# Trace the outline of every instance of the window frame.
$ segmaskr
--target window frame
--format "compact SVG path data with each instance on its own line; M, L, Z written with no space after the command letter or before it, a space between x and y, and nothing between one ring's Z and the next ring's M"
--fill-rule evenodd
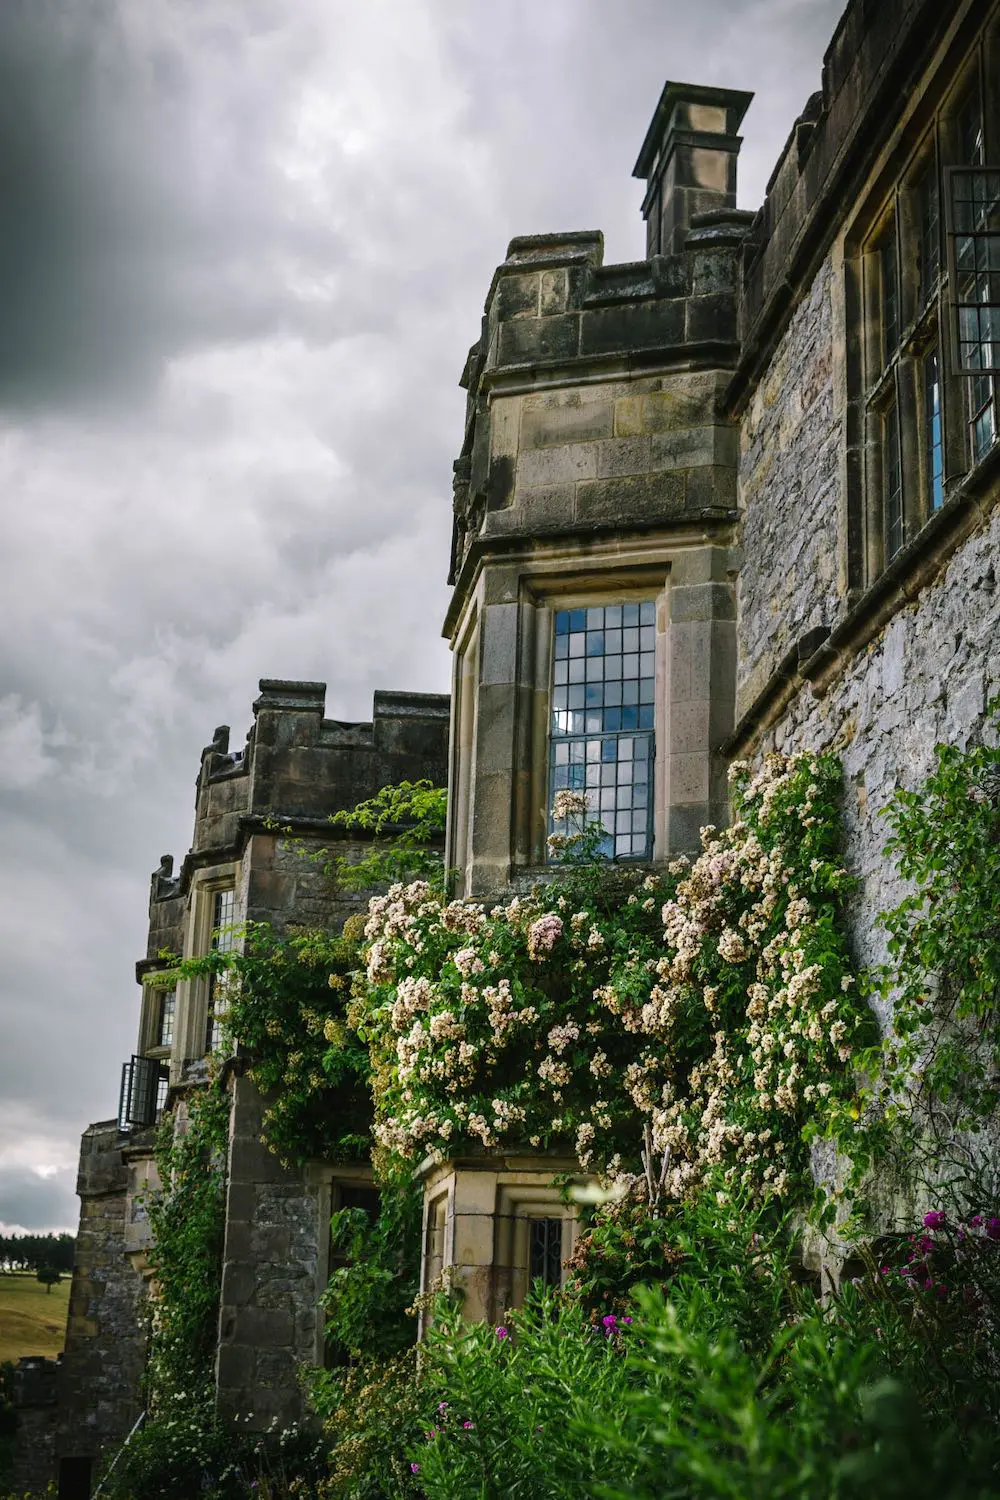
M614 826L606 835L613 848L601 852L616 862L647 863L652 860L655 838L656 694L656 598L618 599L610 596L589 604L553 608L546 758L546 817L550 835L580 833L586 823L613 816ZM557 825L550 809L559 790L581 790L598 801L586 818L566 819ZM556 726L560 715L568 720L575 715L584 719L580 727ZM586 721L597 714L604 721L618 716L619 722L587 727ZM635 851L636 817L641 817L643 849ZM614 786L604 786L604 767L616 766ZM618 637L610 649L591 650L591 640L606 644L608 637ZM635 803L636 790L645 783L645 809ZM606 693L615 696L615 683L622 683L618 703L604 701ZM636 703L624 703L626 693L634 681ZM627 808L619 805L626 787L633 788ZM556 786L562 764L566 769L566 787ZM628 851L616 849L619 839L633 844ZM590 691L597 691L601 702L587 703ZM636 675L624 675L634 655ZM609 610L621 611L621 620L606 618ZM597 769L598 783L591 789L592 767ZM625 815L630 819L627 830L617 825ZM573 705L575 691L582 691L581 703ZM635 755L637 741L643 741L643 754ZM614 757L604 753L608 745L615 747ZM636 723L625 725L625 715L632 715ZM566 628L560 631L560 616L566 617ZM566 756L560 761L558 751L566 746ZM634 630L634 643L624 639ZM599 609L601 621L590 618ZM579 663L578 682L572 674ZM641 766L644 774L636 776L636 766ZM600 663L600 674L590 669ZM564 640L568 649L559 651Z
M849 338L847 363L848 599L855 603L946 503L953 488L1000 442L1000 373L990 373L993 422L990 441L977 452L973 443L971 379L957 365L958 311L952 223L952 176L977 169L960 161L962 120L979 109L984 170L996 172L996 114L1000 90L990 88L984 58L1000 48L1000 30L981 34L933 107L919 112L916 127L893 148L896 167L889 163L873 198L861 207L844 249L848 331L857 320L857 337ZM885 250L894 235L897 273L895 330L891 314L886 326ZM902 487L894 513L889 489L893 407L898 428L898 475ZM993 355L1000 362L1000 344Z

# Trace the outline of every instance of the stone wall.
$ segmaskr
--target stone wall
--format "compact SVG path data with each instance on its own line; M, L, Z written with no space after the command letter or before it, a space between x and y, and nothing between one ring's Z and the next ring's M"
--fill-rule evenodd
M834 362L835 301L840 300L831 258L827 259L798 308L745 412L741 426L739 487L742 515L742 563L739 574L737 716L747 708L788 649L815 627L830 627L843 611L840 560L846 548L841 531L841 485L842 401L835 395Z
M58 1457L95 1457L126 1436L141 1410L140 1382L144 1361L144 1341L140 1314L146 1282L124 1253L128 1180L116 1121L89 1126L82 1139L78 1188L81 1210L69 1307L65 1350L59 1373Z
M879 814L897 786L914 787L932 770L934 743L944 741L964 746L982 735L987 701L1000 692L1000 511L995 509L991 519L954 554L944 571L915 601L899 611L821 697L805 683L762 742L761 749L834 749L843 757L846 785L847 862L862 884L850 911L856 957L864 963L885 957L874 917L899 899L902 890L893 868L881 853L887 834Z
M14 1400L17 1422L13 1450L13 1466L9 1473L3 1462L3 1451L0 1447L0 1480L5 1492L17 1495L42 1495L56 1471L55 1446L59 1366L58 1361L40 1357L26 1357L16 1363L14 1377Z
M285 1169L261 1141L265 1100L247 1077L234 1080L226 1222L217 1361L217 1404L221 1416L244 1419L253 1430L266 1430L274 1419L284 1426L303 1417L303 1405L297 1379L298 1364L322 1360L320 1297L326 1258L318 1190L304 1180L301 1170Z

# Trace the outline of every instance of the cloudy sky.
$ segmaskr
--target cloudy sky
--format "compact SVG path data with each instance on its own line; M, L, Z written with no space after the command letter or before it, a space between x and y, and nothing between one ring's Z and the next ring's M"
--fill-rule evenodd
M632 164L666 77L755 89L741 160L741 205L754 208L793 120L815 87L840 0L198 0L1 0L0 31L0 1223L36 1229L75 1227L74 1167L81 1128L116 1111L119 1067L134 1045L138 995L132 965L144 949L148 874L164 850L185 853L200 749L221 721L241 744L260 676L323 678L331 717L368 718L374 687L445 690L449 665L441 638L451 501L450 464L461 442L462 397L456 385L493 270L514 233L602 227L609 261L640 258L644 242Z

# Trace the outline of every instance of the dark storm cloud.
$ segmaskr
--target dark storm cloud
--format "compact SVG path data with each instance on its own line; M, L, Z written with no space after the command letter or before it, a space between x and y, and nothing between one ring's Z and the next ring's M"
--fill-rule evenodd
M44 1176L25 1168L6 1169L0 1166L0 1224L28 1232L75 1231L79 1208L75 1196L75 1173L69 1169L60 1169Z
M66 1223L64 1205L79 1129L115 1110L119 1066L134 1044L138 996L131 968L144 949L148 873L163 849L185 852L200 748L222 720L242 739L259 676L325 678L331 716L367 717L374 687L444 690L449 666L439 635L450 525L451 461L461 442L463 397L456 385L494 267L514 233L601 226L610 260L641 255L640 187L628 175L665 77L757 89L740 164L743 203L755 204L796 115L814 88L838 6L822 0L516 0L104 0L2 0L0 4L0 358L0 851L0 1218L46 1228Z

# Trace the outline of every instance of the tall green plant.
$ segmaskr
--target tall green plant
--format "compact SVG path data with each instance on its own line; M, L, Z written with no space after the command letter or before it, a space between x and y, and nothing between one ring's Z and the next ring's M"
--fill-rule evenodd
M147 1199L152 1239L149 1255L156 1285L149 1303L150 1335L147 1371L148 1401L153 1410L176 1406L188 1410L210 1406L220 1291L225 1209L225 1179L229 1116L229 1094L215 1083L189 1096L186 1121L181 1129L174 1114L167 1114L158 1135L156 1156L160 1187Z
M984 744L964 749L944 744L936 746L934 771L916 791L898 790L885 813L891 832L885 849L911 887L901 901L878 919L887 934L889 961L872 972L871 987L891 1012L891 1026L882 1046L865 1059L873 1081L867 1125L868 1150L891 1160L904 1178L922 1183L937 1196L950 1190L957 1203L983 1208L996 1193L997 1181L983 1147L1000 1120L1000 746ZM988 734L1000 735L1000 699L992 702Z

